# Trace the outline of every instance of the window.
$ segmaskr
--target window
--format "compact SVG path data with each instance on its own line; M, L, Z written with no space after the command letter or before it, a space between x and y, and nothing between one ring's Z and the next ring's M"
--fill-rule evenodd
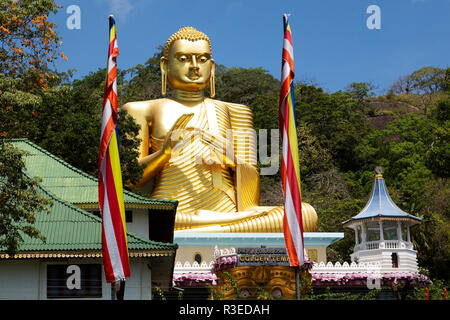
M379 222L371 222L367 223L367 233L366 237L368 242L373 241L379 241L380 239L380 233Z
M361 243L362 241L362 233L361 226L357 226L356 232L357 234L358 243Z
M397 253L392 253L391 257L392 261L392 268L398 268L398 257Z
M398 228L397 222L393 221L384 221L383 224L384 239L387 240L398 240L397 231L397 226Z
M318 256L317 249L308 249L307 251L307 255L311 261L318 262Z
M126 210L125 213L126 222L128 223L132 223L133 221L133 219L132 210Z
M102 298L102 264L47 264L47 298Z
M100 218L102 218L100 212L101 211L96 210L98 211L92 211L91 213Z
M133 219L132 210L126 210L125 213L125 218L127 223L132 223L133 221ZM100 211L96 210L98 211L92 211L91 213L100 218L102 218L100 212Z
M402 239L403 241L407 241L407 227L406 223L402 223L401 229L402 233Z
M199 253L195 253L194 256L194 262L195 260L198 264L202 264L201 263L203 259L202 260L202 255Z

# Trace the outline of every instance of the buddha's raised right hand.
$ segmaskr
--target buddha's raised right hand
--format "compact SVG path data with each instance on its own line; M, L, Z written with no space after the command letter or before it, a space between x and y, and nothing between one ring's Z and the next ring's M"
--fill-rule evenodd
M181 130L185 128L187 124L192 118L194 114L190 113L188 114L184 114L175 121L171 128L167 133L161 149L158 151L146 156L139 159L139 163L145 165L142 177L138 183L132 187L140 188L148 182L155 177L155 176L163 167L171 157L172 151L174 147L178 141L172 139L172 136L176 130Z
M177 130L181 130L185 129L187 125L194 115L193 113L187 113L189 114L184 114L175 121L171 128L167 133L164 142L163 141L162 151L166 156L170 156L174 147L178 143L179 139L177 138L183 138L183 137L179 135L179 131L177 135Z

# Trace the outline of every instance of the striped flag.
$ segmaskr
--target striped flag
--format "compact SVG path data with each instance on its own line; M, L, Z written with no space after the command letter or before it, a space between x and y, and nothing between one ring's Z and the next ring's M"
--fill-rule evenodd
M279 114L279 120L280 132L282 139L282 151L281 176L284 198L284 219L283 223L285 242L290 261L290 266L301 266L304 262L304 250L300 185L299 153L298 151L297 132L295 112L293 78L294 80L294 64L293 47L291 31L288 21L288 15L284 14L283 18L284 26L284 41L282 55L282 69Z
M99 158L99 204L102 216L102 244L103 260L106 280L109 284L130 277L126 231L125 213L123 195L122 179L119 156L119 149L117 131L118 110L117 103L117 75L116 58L119 53L117 44L116 27L113 16L109 16L109 44L107 68L107 75L104 96Z

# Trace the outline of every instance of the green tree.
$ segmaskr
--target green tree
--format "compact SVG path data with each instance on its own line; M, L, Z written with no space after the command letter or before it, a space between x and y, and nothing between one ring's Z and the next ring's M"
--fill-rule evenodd
M374 130L365 137L357 147L357 151L360 158L365 164L364 169L372 171L375 166L380 165L386 169L384 175L397 181L398 186L404 182L397 177L404 177L417 163L424 164L424 155L433 141L433 124L429 119L413 114L407 114L398 116L382 130Z
M98 171L98 156L102 106L91 92L82 87L76 86L72 88L66 86L58 88L53 88L43 92L40 116L36 120L40 129L39 135L30 138L44 148L85 172L97 177ZM137 161L138 154L137 150L140 141L137 137L139 127L129 115L120 109L118 124L120 155L123 180L125 184L138 182L143 170Z
M445 70L435 67L431 66L427 66L417 70L413 72L410 76L413 82L413 88L417 93L422 94L429 94L433 93L442 89L442 82L445 76Z
M219 100L236 103L243 104L250 106L262 96L266 96L272 94L279 94L280 86L279 81L269 74L264 70L260 68L241 68L234 67L230 68L223 68L222 72L220 69L216 73L217 77L216 90L216 98ZM275 115L275 118L278 114L278 111Z
M76 167L92 175L97 176L99 143L103 94L100 95L100 86L104 85L105 78L99 85L94 81L95 87L89 87L78 84L73 86L50 87L46 90L37 90L32 93L21 91L21 82L10 78L0 79L0 104L4 107L0 108L1 123L0 128L1 136L9 138L27 138ZM139 141L137 137L139 128L132 118L123 111L119 111L119 118L118 125L120 152L124 183L135 183L140 178L142 169L137 161Z
M435 175L442 177L450 177L450 99L450 95L437 101L431 113L431 120L435 120L433 127L433 141L425 156L427 166Z
M42 103L41 93L51 85L55 84L59 77L56 72L52 72L49 66L57 59L60 43L60 38L54 30L55 26L48 18L51 13L56 13L58 7L52 0L26 0L22 1L2 0L0 4L0 157L0 247L13 255L19 248L25 236L45 240L40 233L34 226L35 215L49 210L50 201L42 197L37 191L39 179L27 177L24 173L24 153L8 144L4 144L4 138L21 137L31 137L40 133L39 124L35 121L39 116L38 108ZM67 59L62 52L60 57Z
M414 240L418 253L418 259L419 265L428 269L430 277L436 279L443 279L448 283L450 280L450 219L444 217L438 213L434 212L424 214L422 224L417 227L414 233Z
M372 96L374 95L373 91L375 87L372 83L368 82L353 82L347 86L345 91L351 94L353 98L354 98L360 102L360 103L364 101L367 97Z
M428 108L432 105L436 95L438 93L445 89L448 82L448 72L443 69L431 66L427 66L414 71L409 75L402 76L397 81L393 83L390 89L389 93L401 94L406 93L409 98L404 97L409 102L423 109L425 116L428 112Z
M50 70L49 65L55 62L58 57L60 44L61 46L60 37L54 30L56 26L48 18L51 13L56 13L59 7L51 0L25 0L21 1L7 0L0 1L0 71L4 76L22 80L24 85L28 88L47 88L49 80L51 82L54 75ZM66 60L67 59L61 51L61 57Z
M329 150L332 155L334 164L343 171L354 170L358 168L357 155L355 148L366 134L371 131L365 116L365 108L358 100L353 98L351 94L340 91L332 94L325 93L320 89L305 85L299 84L295 89L295 94L297 123L307 126L325 149Z
M400 77L399 78L399 79L392 84L389 90L390 94L396 94L409 93L413 86L413 80L410 75L405 75Z
M0 74L0 137L6 137L31 136L37 133L38 129L34 122L34 120L38 114L36 108L38 106L42 103L41 97L35 93L27 92L25 87L20 79L14 79L10 77L6 77L2 74Z
M159 46L156 50L155 54L144 63L146 64L139 64L134 67L128 69L121 72L120 71L118 76L122 80L118 83L119 87L119 105L122 105L128 102L133 101L148 100L161 98L161 82L160 59L163 54L163 46ZM168 88L168 95L171 96L170 88Z
M31 178L23 174L25 166L24 152L17 149L0 139L0 249L11 255L15 254L20 248L20 246L26 236L37 239L46 240L34 226L35 215L48 212L51 205L51 201L41 196L37 190L37 186L39 182L39 178Z
M305 178L311 178L315 175L327 171L332 168L332 157L329 151L323 147L320 143L319 139L313 135L310 128L304 125L299 125L297 130L298 140L299 155L300 165L300 169L301 175Z

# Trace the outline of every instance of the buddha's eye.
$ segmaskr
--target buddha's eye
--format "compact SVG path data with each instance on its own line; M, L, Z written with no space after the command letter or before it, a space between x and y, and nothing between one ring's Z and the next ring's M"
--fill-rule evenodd
M178 60L181 62L186 62L187 60L187 56L186 55L182 55L178 57Z
M204 63L208 61L208 58L205 56L201 56L198 61L201 63Z

